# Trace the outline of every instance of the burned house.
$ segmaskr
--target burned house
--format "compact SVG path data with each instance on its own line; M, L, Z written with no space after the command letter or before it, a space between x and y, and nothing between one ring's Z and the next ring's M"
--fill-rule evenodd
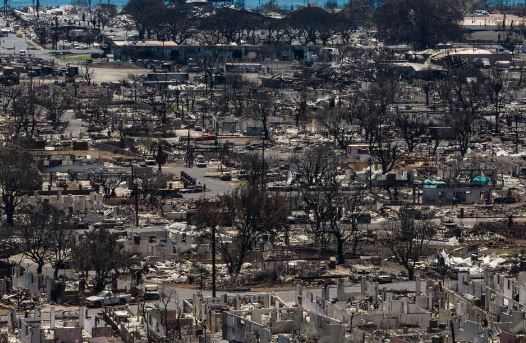
M146 59L171 60L186 64L190 60L198 61L205 60L231 62L235 61L242 62L272 60L286 60L303 59L312 48L308 47L281 45L277 47L265 45L224 45L220 44L216 45L178 45L172 41L164 41L166 42L152 40L140 41L126 41L110 40L109 44L112 54L116 60L131 60Z

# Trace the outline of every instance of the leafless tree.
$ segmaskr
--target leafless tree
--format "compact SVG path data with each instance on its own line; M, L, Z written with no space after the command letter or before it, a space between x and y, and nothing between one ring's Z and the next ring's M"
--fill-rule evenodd
M425 100L426 106L429 106L430 104L430 98L433 93L435 87L435 83L434 82L430 80L428 80L421 82L421 84L420 84L425 96Z
M388 173L393 170L396 165L406 154L404 150L397 142L393 142L390 138L377 136L376 140L372 141L372 144L370 144L370 154L373 161L374 162L380 165L383 174Z
M170 178L170 176L161 172L152 170L139 175L137 178L139 186L139 193L145 205L158 209L161 204L158 201L159 191L164 188L166 188L167 183Z
M453 130L456 142L459 147L459 150L462 156L464 156L469 148L469 147L473 133L473 122L475 118L471 112L463 111L459 111L457 112L449 112L446 118L447 123Z
M264 187L264 178L273 162L273 158L268 157L263 160L261 155L256 153L249 154L245 154L238 157L239 168L242 173L243 177L250 186L259 186Z
M119 136L120 144L121 148L125 148L127 141L127 139L130 134L130 129L127 125L127 118L125 114L119 113L120 114L115 114L113 118L113 122L115 123L114 128L116 132L117 132Z
M72 98L67 91L62 90L58 88L52 87L42 93L37 102L40 106L44 107L47 117L55 126L61 122L61 118L68 108L72 107L73 102Z
M495 109L495 132L498 133L500 132L500 117L502 96L502 92L504 89L504 82L502 74L498 71L495 70L490 73L487 83L488 89L488 93L492 102L493 102Z
M436 233L436 226L428 219L417 220L410 209L402 208L398 220L393 220L386 222L382 228L384 232L381 238L381 242L391 251L398 263L406 269L409 277L412 281L414 277L416 265L425 254L429 243Z
M77 221L70 215L60 210L53 209L50 213L52 213L53 223L50 232L52 242L51 253L52 251L51 263L54 269L54 278L59 277L59 270L63 268L65 263L71 258L71 254L74 244L74 230L77 226Z
M94 75L94 71L92 67L90 66L89 62L86 62L82 64L81 69L81 75L88 86L90 86L92 82Z
M51 263L54 270L54 278L58 277L59 270L70 256L73 240L72 234L75 227L75 220L68 214L47 204L40 204L36 206L25 205L21 210L17 220L17 234L19 238L19 250L29 259L37 265L37 274L41 274L43 266L47 263Z
M350 192L344 192L341 183L342 179L337 170L340 163L338 158L329 146L320 146L308 150L299 158L293 162L299 175L299 181L302 200L306 210L310 217L310 226L313 234L319 237L329 236L334 238L336 243L337 259L339 264L345 263L345 246L350 242L352 246L352 254L356 253L360 238L358 224L359 215L366 205L364 193L358 190ZM342 213L345 213L346 220L342 220Z
M28 192L36 190L40 188L42 183L41 177L36 167L31 154L15 145L3 145L0 150L0 192L2 200L2 204L0 207L4 212L6 216L6 223L11 226L14 222L15 209L21 204L21 196L24 192Z
M128 79L130 80L131 86L133 90L133 99L137 104L138 100L138 90L140 87L143 80L142 76L134 74L128 74Z
M156 304L155 307L160 314L161 323L165 329L165 333L168 338L170 336L170 332L174 330L176 325L178 329L179 339L182 335L180 328L181 327L180 323L174 323L168 320L168 313L170 304L173 303L175 306L175 311L177 311L176 317L179 319L182 317L182 311L179 307L179 300L177 294L175 290L169 289L163 284L159 290L160 296L159 303Z
M225 90L224 103L222 107L224 115L231 113L237 117L241 117L245 112L247 104L245 96L246 90L247 85L248 85L246 81L242 79L240 75L226 75L225 78Z
M168 116L171 112L174 105L177 101L177 99L167 87L158 87L153 89L148 89L144 95L145 103L147 105L150 107L152 115L159 118L161 124L163 125L168 122Z
M90 112L92 115L90 120L101 124L107 124L108 120L110 116L110 107L111 99L105 96L93 100L95 101L90 102L89 107Z
M419 141L421 137L426 131L428 124L426 116L415 113L406 114L402 114L398 113L395 118L395 123L399 131L401 137L405 142L409 153L413 152Z
M263 136L265 140L268 140L270 137L269 121L271 117L277 116L279 109L276 99L273 93L269 91L265 90L260 90L252 94L248 100L247 112L248 116L254 120L261 125L263 132Z
M90 179L91 183L102 188L105 198L109 198L115 196L115 191L123 180L125 179L125 175L109 173L102 170L97 172L92 172L90 175Z
M467 152L473 132L473 123L479 114L480 109L486 104L489 95L490 100L493 90L488 91L488 84L492 83L483 75L463 65L448 68L448 75L439 87L439 93L448 106L449 112L446 117L446 121L452 128L462 156Z
M28 206L21 210L17 225L17 231L20 238L20 249L26 257L37 265L37 274L42 274L43 267L51 258L52 239L50 234L53 219L46 213L49 209L41 208L36 208Z
M237 278L247 257L248 253L259 239L262 239L264 235L274 238L286 222L286 218L288 210L283 198L280 196L272 194L259 187L246 186L234 189L233 191L225 195L219 196L218 205L219 209L221 226L222 228L231 227L234 233L232 237L232 243L220 242L220 249L223 260L227 267L228 272L234 282L237 282Z
M347 147L352 141L354 137L351 128L353 117L353 113L349 108L345 108L333 106L320 113L319 121L326 130L331 138L334 138L339 148L343 149L347 149Z
M141 315L146 327L146 340L149 342L161 342L176 341L176 333L178 340L182 339L182 330L180 320L183 314L179 298L175 290L169 288L163 284L159 290L160 300L154 304L148 303L144 299L137 308ZM159 323L164 329L165 338L152 335L152 330L151 323L149 319L150 316L155 316L157 313L159 316ZM173 316L169 316L171 311L176 311L175 320L172 320Z
M371 209L372 202L367 199L367 192L362 189L357 189L352 191L344 193L342 196L343 200L344 218L344 222L342 226L341 235L345 242L350 242L351 246L351 255L356 257L359 244L362 237L359 226L360 219L366 212L366 211Z
M5 136L10 138L13 141L19 142L24 139L29 141L33 140L36 132L37 124L39 118L41 114L41 110L37 107L37 100L38 98L32 83L22 84L17 86L9 87L2 92L3 102L3 113L7 120L7 127L5 127Z
M385 142L387 137L386 133L391 130L392 119L390 111L400 91L400 80L393 74L392 70L378 62L373 69L374 77L367 91L356 95L358 99L353 107L357 108L356 115L359 124L365 133L365 137L369 142L369 146L377 148Z
M294 121L297 129L301 128L300 127L301 123L305 121L308 113L308 103L307 101L308 97L308 93L307 88L304 86L298 90L297 98L295 102L294 117Z
M117 241L117 236L110 232L102 228L96 229L86 232L86 237L72 250L72 260L76 269L84 280L88 279L90 271L94 271L93 284L93 291L97 292L103 290L105 286L117 280L117 278L128 270L128 260L122 244Z

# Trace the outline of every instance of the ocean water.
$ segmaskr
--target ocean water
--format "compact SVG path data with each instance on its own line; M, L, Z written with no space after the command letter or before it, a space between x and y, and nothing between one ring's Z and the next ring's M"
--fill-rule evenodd
M315 1L311 0L277 0L277 2L282 7L287 9L306 5L310 3L316 3L323 6L328 0L319 0ZM234 0L235 5L236 4L244 3L245 8L256 8L262 6L270 0ZM41 6L53 6L68 5L72 3L72 0L40 0ZM29 6L34 6L34 0L9 0L11 6L17 8ZM109 3L117 5L118 7L122 7L127 4L128 0L92 0L92 5L100 3ZM337 0L338 6L344 6L349 0ZM3 4L3 0L0 0L0 4Z
M330 0L276 0L281 7L288 9L306 5L310 3L324 5ZM235 4L239 4L243 3L245 7L251 9L260 7L270 0L233 0ZM72 3L72 0L41 0L41 6L54 6L67 5ZM33 6L35 1L36 0L8 0L12 7L18 7ZM92 5L100 3L109 3L117 5L119 7L124 7L129 0L92 0ZM525 4L526 0L504 0L504 3L513 4ZM342 7L347 4L349 0L336 0L338 6ZM486 0L491 4L493 3L498 4L502 0ZM0 4L3 4L3 0L0 0Z

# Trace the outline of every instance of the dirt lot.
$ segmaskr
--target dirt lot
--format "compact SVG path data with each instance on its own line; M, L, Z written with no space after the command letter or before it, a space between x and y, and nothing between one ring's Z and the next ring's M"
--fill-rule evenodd
M116 68L106 67L102 68L95 65L93 67L94 74L93 81L96 82L104 82L121 81L127 79L131 75L144 75L149 71L146 69L141 69L132 67L130 68Z

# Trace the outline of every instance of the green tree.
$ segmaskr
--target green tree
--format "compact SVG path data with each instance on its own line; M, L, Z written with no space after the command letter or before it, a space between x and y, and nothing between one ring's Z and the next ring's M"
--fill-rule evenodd
M131 16L136 26L139 33L139 39L145 39L145 33L150 32L152 28L158 23L159 16L166 10L166 6L162 0L130 0L124 8L123 11Z
M222 41L227 43L238 42L245 37L246 38L254 40L255 30L263 25L263 17L259 14L242 9L223 7L216 10L214 14L203 18L201 18L199 27L203 32L205 40L215 43Z
M97 20L97 22L99 29L104 29L109 24L112 19L118 15L118 10L116 5L110 4L99 4L95 7L94 11L95 17Z
M330 38L336 33L337 25L337 15L329 12L319 7L310 5L298 9L290 13L285 20L288 25L295 29L298 33L298 37L303 45L316 44L318 39L321 39L323 45L327 45Z
M379 37L389 43L397 44L402 43L413 44L415 48L422 49L433 47L438 43L452 40L457 41L461 40L462 36L462 30L460 24L463 18L462 5L461 0L385 0L383 4L376 12L375 20L378 31Z
M335 15L334 22L335 28L343 44L350 44L351 34L354 32L360 27L368 27L372 25L374 11L371 0L351 0L348 5Z
M163 25L167 27L167 31L175 43L179 44L183 44L192 36L193 32L197 26L198 20L196 15L192 12L191 8L185 6L183 7L179 7L169 8L159 14L159 19Z

